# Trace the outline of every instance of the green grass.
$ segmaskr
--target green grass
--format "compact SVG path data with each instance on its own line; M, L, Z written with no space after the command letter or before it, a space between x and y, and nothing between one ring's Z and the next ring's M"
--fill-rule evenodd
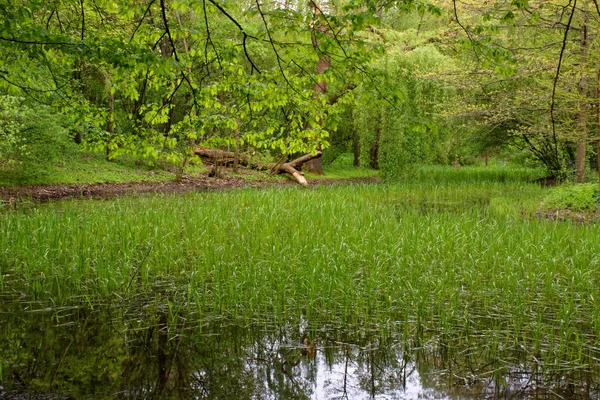
M421 166L415 171L414 175L407 178L413 180L421 182L449 183L466 184L476 184L484 182L505 182L518 181L529 182L539 178L545 177L548 173L543 169L536 169L520 167L509 167L496 165L482 166L464 166L456 169L445 166Z
M548 191L523 180L526 173L507 173L502 182L492 179L467 184L437 174L440 178L396 184L363 184L305 189L296 187L173 195L136 196L98 202L70 201L4 211L0 216L0 291L23 291L34 299L58 305L119 302L123 299L161 299L178 307L193 308L202 315L252 322L274 321L277 325L302 318L312 323L351 329L358 326L400 331L420 346L448 346L464 351L476 348L490 358L517 361L515 351L545 368L575 368L596 364L600 330L600 286L600 224L581 225L535 219L536 207Z
M144 160L129 156L120 157L113 162L106 161L102 154L94 153L78 152L63 162L47 166L37 174L32 173L25 177L20 176L12 171L0 169L0 186L32 185L37 184L68 184L91 183L114 183L156 181L166 181L175 179L176 174L168 170L149 165ZM191 166L186 170L191 173L197 173L205 171L204 167L198 166Z
M73 156L66 158L64 162L48 165L37 173L31 173L26 176L22 176L10 170L0 168L0 186L9 186L47 184L79 184L102 183L151 182L159 182L172 180L177 178L173 168L168 169L148 165L147 161L131 156L118 157L114 162L106 161L103 154L82 152L74 152ZM378 171L369 168L357 167L338 163L324 168L325 175L316 175L307 173L307 179L340 179L372 177L378 175ZM290 179L280 175L272 176L263 171L242 170L237 174L233 173L231 168L224 169L226 175L252 181ZM199 165L191 165L186 168L186 174L196 174L206 172L206 167Z
M379 171L368 167L355 167L353 164L353 155L350 153L344 153L336 158L333 163L323 166L324 175L317 175L310 173L306 174L307 179L319 180L320 179L340 179L363 178L367 178L374 177L379 175Z
M363 167L345 166L332 165L328 166L324 166L324 175L317 175L310 173L306 173L306 178L310 180L329 179L342 179L363 178L367 178L374 177L379 175L379 171L371 168Z

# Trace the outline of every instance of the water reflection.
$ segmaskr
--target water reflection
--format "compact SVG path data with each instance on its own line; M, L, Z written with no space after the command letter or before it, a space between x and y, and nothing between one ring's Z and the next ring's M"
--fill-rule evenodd
M245 324L199 316L192 310L176 310L149 302L106 307L86 305L56 308L46 304L4 302L0 320L0 398L102 398L285 399L371 399L555 398L558 393L565 398L596 398L600 396L598 375L587 369L549 373L524 362L525 358L511 351L510 365L499 355L491 358L471 347L451 346L434 337L407 338L399 332L358 329L345 330L319 327L304 321L282 324L253 323Z

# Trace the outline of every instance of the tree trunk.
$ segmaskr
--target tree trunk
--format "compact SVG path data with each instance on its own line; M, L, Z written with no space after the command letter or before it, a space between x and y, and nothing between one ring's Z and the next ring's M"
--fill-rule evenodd
M111 89L109 89L108 98L108 111L107 126L107 130L109 134L106 144L106 159L109 161L114 161L114 157L111 157L110 150L110 146L111 140L114 135L114 94Z
M588 130L588 84L585 69L587 62L588 43L587 36L587 26L583 25L580 35L580 60L581 78L578 86L579 100L579 107L578 130L576 145L576 160L575 165L576 179L578 183L586 183L586 166L587 156L586 152L587 148Z
M237 118L236 123L237 121L237 125L235 133L235 148L234 157L233 170L236 174L238 172L239 162L239 157L240 135L240 130L241 122L240 118Z
M353 151L354 159L353 164L356 168L360 166L360 137L358 131L354 125L353 123Z
M307 154L292 161L283 164L278 170L284 172L291 174L298 182L304 186L307 186L308 184L302 173L301 173L295 169L299 167L304 163L308 163L316 159L320 159L322 155L320 151L316 154Z
M599 188L598 203L600 207L600 63L599 61L596 73L596 80L595 85L594 96L595 112L594 121L596 133L597 155L597 168Z
M235 160L235 153L222 150L214 149L197 148L194 150L194 154L199 157L205 162L210 164L218 162L224 165L232 165ZM258 163L255 163L250 157L246 155L242 155L238 154L238 165L243 165L255 169L267 169L269 166Z
M586 183L586 170L587 148L587 141L583 139L577 140L576 157L576 162L575 166L576 170L576 179L578 183Z
M381 137L381 120L377 120L377 127L375 133L375 137L370 150L370 167L374 169L379 169L379 152ZM378 118L382 118L379 115Z
M197 128L193 125L193 121L195 118L195 113L194 109L192 105L192 95L191 91L187 91L185 96L184 113L189 116L191 124L191 129L195 137L197 136ZM186 37L184 36L182 39L183 47L186 55L188 55L190 51ZM179 27L183 30L183 25L181 20L181 16L178 12L176 15ZM189 138L189 145L194 147L195 143L195 139L193 138ZM187 69L188 76L192 76L192 69L190 65Z
M173 95L170 100L169 100L167 105L169 108L168 118L165 131L165 138L167 138L171 132L175 116L176 96L177 95Z

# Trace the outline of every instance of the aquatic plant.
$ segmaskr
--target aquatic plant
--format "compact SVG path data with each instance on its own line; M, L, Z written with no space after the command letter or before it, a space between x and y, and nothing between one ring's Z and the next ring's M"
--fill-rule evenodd
M247 324L267 323L282 326L291 321L306 320L314 333L322 326L351 330L357 327L401 334L411 346L487 353L483 359L513 365L523 357L542 371L597 366L600 308L595 300L600 297L600 260L599 225L549 221L535 218L535 210L546 190L508 174L502 183L495 179L466 183L443 177L396 184L361 184L304 189L295 187L168 195L134 196L108 201L74 201L32 205L0 214L0 287L3 292L24 292L29 298L56 305L91 307L98 303L149 302L167 305L172 319L193 311L196 318L225 318Z

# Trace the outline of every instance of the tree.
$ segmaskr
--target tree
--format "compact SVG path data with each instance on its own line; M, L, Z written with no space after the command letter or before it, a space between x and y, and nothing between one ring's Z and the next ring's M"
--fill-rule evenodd
M14 7L4 7L0 45L9 58L1 67L4 91L18 89L28 96L52 105L72 118L79 138L90 147L105 151L109 160L125 152L154 159L159 158L185 163L195 145L259 149L277 157L326 149L338 122L338 116L353 99L352 91L361 81L370 80L373 86L382 85L369 65L372 58L380 54L383 46L364 37L388 10L408 10L424 2L408 0L394 2L370 1L359 4L352 2L303 4L295 1L245 1L236 8L218 0L140 0L129 3L70 1L47 4L38 0L29 0Z
M492 132L504 131L505 142L528 150L543 163L552 175L563 176L571 161L576 167L579 181L584 180L586 160L585 151L590 123L587 116L590 102L588 84L595 70L589 60L590 46L596 46L587 33L597 28L597 18L593 18L589 2L554 4L538 1L519 2L497 2L493 8L474 3L456 3L446 12L453 14L459 28L466 37L462 43L472 53L472 60L466 63L469 74L462 74L454 82L465 94L465 103L460 107L463 111L455 114L468 118Z

